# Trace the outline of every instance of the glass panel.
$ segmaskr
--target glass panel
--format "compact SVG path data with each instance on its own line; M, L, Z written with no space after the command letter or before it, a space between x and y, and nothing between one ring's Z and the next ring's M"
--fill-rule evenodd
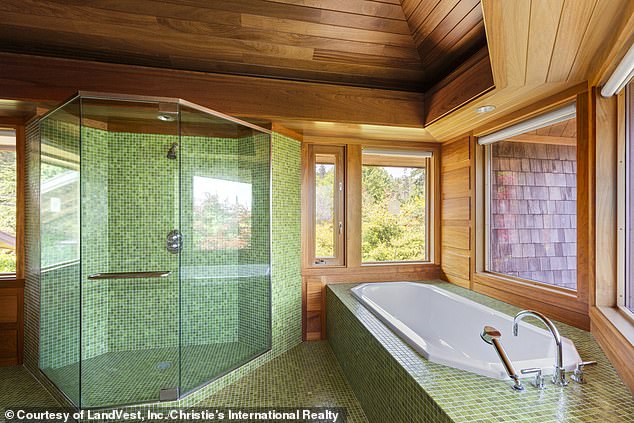
M84 98L82 102L82 159L81 164L82 216L82 369L82 407L91 407L158 401L161 389L177 389L179 381L179 304L179 253L167 250L167 240L170 233L180 230L178 210L179 201L178 116L176 103L165 104L115 101ZM91 275L107 273L170 272L166 277L141 276L95 280Z
M406 167L371 165L364 164L362 170L362 262L421 261L427 260L426 235L426 167Z
M78 99L49 115L40 123L40 222L41 262L40 285L40 368L76 405L80 404L80 255L79 249L80 233L80 189L79 178L80 156L80 109Z
M184 243L181 260L181 392L186 393L241 365L270 348L270 226L269 167L270 147L269 136L191 108L182 107L180 126L181 133L179 150L181 191L180 212Z
M626 214L625 218L626 230L625 251L626 255L625 259L626 269L624 292L618 294L623 294L624 298L623 305L629 310L634 313L634 273L633 269L634 261L634 193L633 189L634 185L634 156L632 148L632 144L634 140L634 96L632 92L632 86L630 83L626 88L626 124L627 128L625 153L626 157Z
M335 203L336 183L337 179L336 170L336 156L333 154L317 154L315 168L315 254L316 258L331 258L335 256L337 231Z
M6 130L0 129L0 277L4 274L13 274L16 270L16 142L14 130Z
M488 266L489 271L575 290L577 283L576 243L577 239L576 226L576 119L571 119L521 135L513 139L500 142L490 145L490 182Z

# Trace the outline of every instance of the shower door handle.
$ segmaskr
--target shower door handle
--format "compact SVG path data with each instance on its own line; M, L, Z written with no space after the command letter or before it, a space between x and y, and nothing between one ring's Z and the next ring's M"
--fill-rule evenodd
M171 271L150 271L146 272L124 272L102 273L98 273L87 276L89 280L117 279L124 279L147 278L160 278L169 276L171 273Z

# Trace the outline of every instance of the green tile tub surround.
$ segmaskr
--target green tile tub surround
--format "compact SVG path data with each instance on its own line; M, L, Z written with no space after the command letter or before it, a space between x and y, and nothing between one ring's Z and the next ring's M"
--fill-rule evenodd
M271 304L272 349L266 353L187 396L180 401L161 405L191 405L242 377L261 365L301 342L300 209L300 143L279 134L273 134L271 156L272 199ZM27 202L27 236L30 248L27 257L29 274L27 279L25 309L25 364L59 402L66 403L66 399L52 383L40 374L38 370L40 307L39 255L37 237L38 220L34 212L38 206L38 179L39 171L37 137L37 129L31 126L27 157L28 164L27 175L29 186ZM124 352L133 345L118 345L110 339L104 344L104 330L111 337L113 324L107 323L117 321L112 304L125 297L125 291L111 286L112 281L102 285L103 293L85 281L84 289L92 295L84 300L84 307L93 307L94 313L84 313L83 329L86 335L82 341L83 358L88 359L120 350ZM226 324L233 334L248 340L260 339L258 346L263 347L261 339L262 325L270 325L265 321L255 322L249 313L229 312L225 311L218 316L223 319L232 318L235 324ZM269 287L261 277L241 281L239 290L224 291L223 296L238 295L240 300L239 308L270 309L265 301L257 301L252 294ZM196 338L205 328L219 324L200 306L201 316L190 321L191 338ZM100 267L107 262L110 269L117 258L106 246L103 239L93 238L94 242L86 247L98 251L107 251L106 260L96 262L94 267ZM93 188L93 201L109 201L116 187L99 192ZM95 130L87 129L83 135L87 149L91 139L98 143L100 137ZM259 237L257 243L268 242L269 232L257 233L258 222L254 222L253 232ZM63 374L62 368L68 366L69 359L62 354L55 366ZM251 155L253 148L244 143L235 149L246 156ZM240 259L256 263L268 257L255 254ZM192 288L190 299L204 305L199 292ZM112 218L105 213L92 218L103 221ZM105 175L97 169L93 172L96 182ZM92 160L97 160L100 151L96 149L92 151ZM163 347L172 342L168 336L162 339ZM154 288L137 285L136 289L143 291ZM85 159L90 160L90 151L84 151ZM98 307L105 308L106 312L100 315ZM189 356L190 361L196 360L195 354ZM153 303L151 307L158 308L161 304ZM201 257L191 257L193 263ZM255 201L269 201L253 197ZM45 326L44 331L55 332ZM160 155L166 152L161 146ZM108 357L102 357L101 361L106 362ZM140 348L141 353L151 353ZM161 318L156 315L150 320Z
M533 388L526 379L526 390L521 393L513 392L508 382L496 380L428 361L410 347L353 297L349 289L357 284L337 284L327 286L327 332L329 341L346 377L363 407L369 422L531 422L634 422L634 399L590 333L555 321L561 335L572 339L583 360L596 360L598 365L586 368L587 384L581 385L571 382L568 387L561 388L548 383L542 391ZM430 281L429 283L500 311L512 317L521 309L443 281Z

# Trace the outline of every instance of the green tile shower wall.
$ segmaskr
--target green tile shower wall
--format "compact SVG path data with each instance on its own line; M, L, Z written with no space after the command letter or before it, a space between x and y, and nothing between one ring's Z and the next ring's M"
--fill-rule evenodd
M271 219L271 287L272 346L271 350L191 394L172 405L192 406L223 388L231 384L260 366L302 342L301 308L301 247L300 212L301 159L299 142L277 133L273 133L271 147L272 214Z
M167 314L172 312L170 307L163 307L163 301L168 302L165 291L161 292L160 300L148 307L147 303L139 302L138 309L129 306L135 300L123 289L128 281L87 281L86 276L90 273L133 269L113 269L114 263L130 264L135 262L114 252L109 241L122 233L114 232L113 211L118 209L110 201L119 201L123 204L117 212L126 213L123 208L130 197L116 196L117 190L123 188L113 183L102 183L116 165L108 154L135 154L126 145L114 153L104 148L115 135L131 143L123 134L110 134L84 127L82 151L82 198L92 211L82 211L83 230L91 240L82 244L83 263L82 274L84 294L82 308L82 355L84 359L100 355L111 349L143 348L150 344L138 345L131 341L123 342L121 332L111 329L117 327L131 337L149 338L163 346L172 340L164 334L154 336L152 326L139 324L138 319L147 318L146 323L154 323L165 314L143 315L136 311L165 308ZM182 404L194 403L297 344L301 342L301 318L300 235L299 223L300 209L300 146L296 141L274 133L271 152L273 189L272 206L272 230L273 240L272 261L272 350L183 399ZM29 191L27 201L27 281L25 314L26 318L26 365L37 374L39 351L48 353L42 357L48 366L61 367L77 359L78 351L74 350L78 331L71 324L63 326L64 317L77 312L79 302L67 301L61 309L58 302L44 300L40 310L40 283L43 292L49 287L54 290L54 295L46 298L70 298L75 294L72 283L59 284L60 280L77 282L78 269L72 266L57 269L39 280L38 222L37 218L39 165L38 161L37 128L31 126L27 151L27 175ZM268 302L256 299L268 290L267 278L253 276L242 280L237 290L230 279L222 280L227 289L217 291L218 297L201 298L202 291L191 283L189 295L193 311L191 320L183 328L194 342L210 332L204 328L225 328L226 332L214 330L213 339L243 338L263 345L261 333L270 325L265 318L254 322L253 313L245 312L249 308L262 311L269 309ZM269 243L269 232L260 229L268 220L268 215L260 215L253 223L254 244ZM253 248L235 259L253 263L266 262L268 254L254 254ZM242 138L233 148L243 156L254 150L253 144ZM209 312L208 304L230 304L232 295L240 300L214 314ZM164 155L169 137L157 136L156 154ZM143 297L157 288L135 282L134 289ZM158 176L162 196L173 196L165 186L171 184L167 178ZM199 157L200 140L191 139L191 159ZM210 261L215 257L183 256L183 262L198 263L203 259ZM50 349L46 342L67 345L63 352ZM252 204L269 204L268 196L256 196ZM60 398L59 392L45 378L43 383ZM39 340L40 311L42 316L42 346ZM188 302L188 292L184 289L182 301ZM91 227L84 225L89 221L100 223ZM187 148L183 148L183 160L187 160ZM53 319L44 319L46 313L53 313ZM46 278L59 281L46 285ZM144 155L152 154L145 146ZM126 305L117 308L116 303Z

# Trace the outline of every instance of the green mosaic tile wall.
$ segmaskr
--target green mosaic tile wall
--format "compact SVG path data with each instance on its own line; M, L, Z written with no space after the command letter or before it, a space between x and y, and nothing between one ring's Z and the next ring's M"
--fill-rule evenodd
M569 386L561 388L548 383L544 390L535 389L526 381L526 390L520 394L512 390L508 382L500 381L427 361L391 331L351 295L350 289L354 284L328 285L327 296L328 319L327 324L328 338L342 368L370 422L396 421L401 422L540 422L634 422L634 399L590 333L555 321L561 335L573 340L583 360L596 360L598 365L586 368L587 384L581 385L571 382ZM446 282L427 282L513 316L518 312L518 308Z
M272 350L185 398L182 403L192 403L228 384L301 341L301 298L299 214L300 164L299 142L275 134L272 148L273 210L273 240L279 240L272 252L272 313L266 294L269 288L267 277L240 274L236 277L202 281L194 265L203 260L219 263L218 255L183 255L182 261L192 263L190 284L183 283L182 301L191 300L192 309L201 313L185 324L183 335L188 329L192 347L203 342L243 339L255 347L249 351L264 350L272 340ZM153 336L153 325L172 310L163 306L169 296L160 294L157 301L147 301L147 297L156 291L156 285L134 283L133 290L125 289L127 281L87 281L87 275L95 272L130 270L134 269L114 269L116 263L139 264L130 255L117 257L112 248L113 238L121 245L127 241L113 229L113 214L122 215L130 212L131 197L120 196L123 185L109 179L107 184L100 183L114 172L111 154L135 154L132 147L105 152L103 148L114 134L105 134L98 130L84 128L82 150L82 190L86 203L96 206L92 212L82 212L82 221L100 222L98 228L81 226L85 234L90 233L90 241L82 245L83 255L99 255L99 259L85 262L82 269L83 291L82 351L84 379L93 373L90 359L117 360L110 353L118 350L125 352L131 348L165 346L173 342L170 336ZM37 374L39 331L54 340L57 326L57 336L66 337L59 345L65 345L65 352L50 350L48 345L42 344L42 357L48 356L51 368L60 374L72 375L64 379L63 388L73 390L73 381L78 380L77 365L70 364L78 359L77 337L78 327L66 326L67 332L60 331L63 321L62 315L71 316L78 311L78 302L67 301L65 314L53 300L42 314L55 313L52 319L42 319L43 327L39 329L39 264L37 258L37 220L34 212L37 206L38 174L36 131L31 127L32 138L27 151L29 185L27 238L32 246L26 256L30 267L26 295L26 365ZM268 172L268 153L253 147L262 141L241 139L234 145L224 143L244 158L241 167L252 166L256 172ZM75 295L72 283L78 284L78 266L55 269L59 274L51 273L53 295L43 301ZM259 214L252 224L252 242L256 246L269 245L269 231L261 229L268 221L268 214ZM269 251L251 247L234 255L235 262L266 263ZM111 329L125 320L125 308L135 310L119 328L132 337L152 338L156 343L138 344L114 341L122 332ZM158 181L163 198L174 195L172 181L154 174L144 181L150 183ZM191 159L201 161L200 141L191 137ZM155 137L157 154L165 155L168 137ZM269 205L268 193L253 197L253 207ZM200 354L184 350L183 360L192 364L200 360ZM204 286L212 283L215 288L214 296L208 298L201 294ZM140 176L137 169L116 169L128 173L131 182ZM61 400L65 401L48 379L41 382ZM270 325L269 312L273 318L271 339L262 336ZM143 157L135 157L140 161L152 153L145 144ZM257 190L262 193L269 183L267 178ZM135 144L123 134L116 134L128 144ZM182 160L186 160L187 142L183 139L184 151ZM215 314L210 314L208 304L215 304ZM210 334L209 327L225 329ZM85 394L90 395L91 388L84 383ZM150 377L151 371L136 378ZM147 212L144 208L131 217ZM113 202L119 201L123 204L118 208ZM207 162L200 166L208 170ZM77 392L70 395L76 401ZM222 307L230 303L232 309ZM139 309L150 313L136 313ZM253 318L257 314L265 318ZM150 259L142 261L145 266Z

